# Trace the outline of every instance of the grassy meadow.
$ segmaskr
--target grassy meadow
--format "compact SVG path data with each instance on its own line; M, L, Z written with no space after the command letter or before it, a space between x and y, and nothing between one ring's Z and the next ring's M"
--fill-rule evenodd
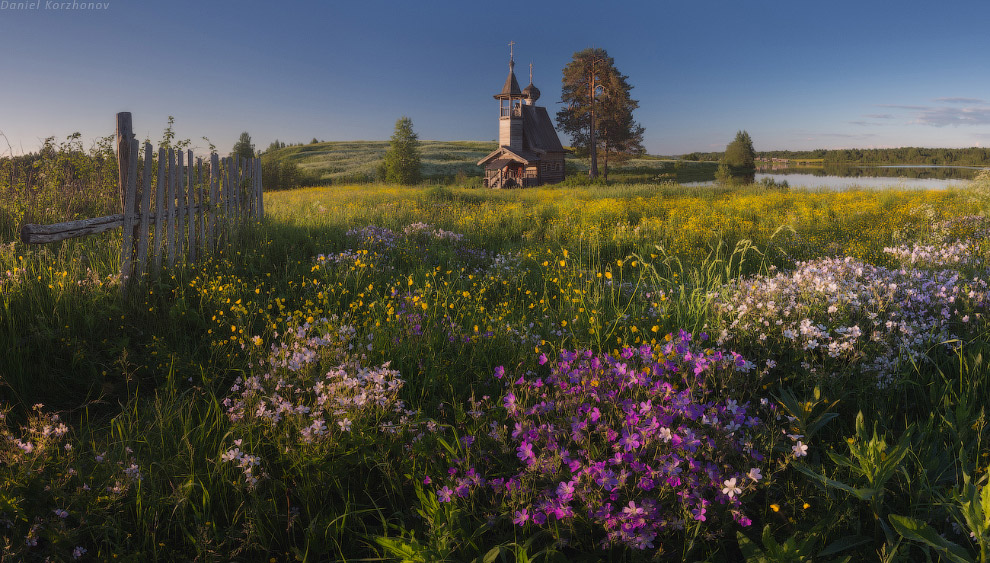
M269 151L264 154L265 161L287 162L297 166L306 185L343 185L378 181L378 168L388 148L389 141L332 141L293 145ZM482 171L475 163L497 148L497 142L421 140L419 144L421 156L421 172L424 179L433 183L481 186ZM642 158L634 158L610 169L610 179L630 183L667 181L686 182L714 180L717 163L675 161L645 154ZM589 166L586 160L569 155L566 160L568 174L579 178L586 177Z
M0 276L0 560L433 561L982 561L990 559L987 343L987 179L965 190L816 192L751 186L690 188L670 182L488 191L461 185L417 187L339 183L267 194L265 220L239 233L238 243L200 264L181 267L122 298L116 274L121 235L115 232L44 246L23 246L15 230L30 213L12 186L0 190ZM303 167L324 158L302 146L294 155Z

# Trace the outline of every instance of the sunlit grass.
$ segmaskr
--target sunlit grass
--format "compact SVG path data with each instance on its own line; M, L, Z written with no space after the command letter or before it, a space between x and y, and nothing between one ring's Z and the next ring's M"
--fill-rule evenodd
M493 373L508 373L536 384L563 350L587 350L596 357L621 358L627 347L659 349L687 333L701 349L677 351L678 370L688 373L734 318L719 308L810 260L833 257L894 269L899 258L884 247L983 239L986 225L971 218L973 202L966 190L810 192L741 188L689 188L670 184L487 191L462 187L405 187L361 184L328 186L267 194L267 220L242 231L238 245L144 283L122 300L116 275L120 241L114 233L47 246L27 247L10 237L0 247L0 396L11 409L3 421L13 437L0 450L0 516L12 522L0 535L9 553L66 560L78 546L97 559L255 559L272 555L323 560L387 556L408 548L425 558L471 559L501 545L507 554L547 550L571 558L568 528L519 527L483 493L438 503L439 486L423 482L469 460L464 431L506 433L502 401L507 388ZM877 393L876 379L859 377L867 344L835 358L752 322L726 341L754 364L745 372L726 371L707 383L721 405L741 404L773 424L774 435L758 435L761 444L786 443L769 452L760 485L750 479L744 503L756 529L740 529L752 540L766 524L774 536L816 542L817 550L857 528L867 539L857 556L888 548L923 557L922 548L894 542L882 530L891 514L916 517L936 507L942 520L955 514L934 496L948 494L963 471L978 477L987 471L986 431L979 405L988 398L978 356L986 341L985 304L963 292L948 315L959 347L924 340L905 354L884 394ZM796 461L836 481L857 478L832 462L827 452L848 452L847 438L866 440L853 422L858 409L890 436L920 436L881 501L862 504L791 468ZM318 415L330 371L343 381L401 381L372 414L357 403ZM726 557L746 543L731 533L693 523L687 529L712 536L711 543L666 530L663 559ZM71 431L58 435L60 451L39 447L31 471L23 472L24 441L54 423L31 410L35 402L60 415ZM900 311L877 290L877 305L861 310L845 301L836 310L851 322L898 322ZM809 293L798 312L766 321L831 323L827 293ZM632 551L595 551L602 530L577 521L586 555L638 560ZM471 456L502 456L514 463L516 451L472 451ZM931 460L938 460L941 481L925 482ZM726 467L720 472L739 478L753 467ZM978 275L984 262L966 262L965 276ZM796 442L810 447L807 458L793 452ZM987 246L975 245L974 259L983 260ZM102 498L93 488L119 488ZM486 447L509 447L495 437ZM234 408L241 399L251 412Z

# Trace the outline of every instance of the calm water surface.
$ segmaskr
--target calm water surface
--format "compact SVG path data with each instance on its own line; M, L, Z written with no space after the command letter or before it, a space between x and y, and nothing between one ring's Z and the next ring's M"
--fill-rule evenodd
M965 187L982 168L965 166L927 166L894 165L890 166L872 166L868 167L852 166L824 168L786 168L757 171L755 178L756 182L762 182L766 177L777 183L786 182L792 188L803 188L841 191L854 188L867 189L944 189L952 187ZM714 182L694 182L687 185L710 185Z

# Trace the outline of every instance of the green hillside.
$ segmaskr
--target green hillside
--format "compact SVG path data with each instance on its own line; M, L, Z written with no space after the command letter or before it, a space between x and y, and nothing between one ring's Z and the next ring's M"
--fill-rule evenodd
M264 157L293 162L309 178L315 179L322 183L346 183L374 181L378 166L388 147L388 141L335 141L293 146L265 153ZM481 170L475 163L497 147L496 142L466 141L425 141L420 141L423 177L429 179L453 178L461 172L468 176L481 176Z
M263 158L296 164L304 178L303 185L317 185L372 182L376 180L377 169L388 147L388 141L332 141L290 146L264 153ZM480 178L483 170L475 164L498 146L494 141L439 141L425 140L420 142L423 178L427 180L449 180L457 178ZM685 182L713 179L715 168L707 163L682 162L675 167L674 161L655 156L646 155L630 160L620 167L612 167L609 174L610 180L634 182L651 182L664 179ZM589 166L587 160L568 156L566 164L569 175L586 177Z

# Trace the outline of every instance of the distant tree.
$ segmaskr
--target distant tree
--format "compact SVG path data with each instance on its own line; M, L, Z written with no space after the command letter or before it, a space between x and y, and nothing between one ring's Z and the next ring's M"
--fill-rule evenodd
M613 162L622 160L624 156L643 152L642 144L643 128L633 121L632 113L638 106L638 102L630 97L631 86L627 76L621 74L615 67L613 59L602 48L590 48L574 53L571 62L563 69L562 102L566 106L557 113L556 120L559 127L570 136L578 156L588 156L591 161L589 176L595 179L598 175L598 154L604 157L606 178L609 159Z
M385 182L405 184L414 184L420 181L420 157L418 136L413 132L413 125L410 118L403 116L396 123L394 132L390 140L390 144L383 161L384 176Z
M310 144L315 144L319 143L318 139L314 137L310 142Z
M756 181L756 153L753 149L753 140L746 131L738 131L734 140L725 147L725 153L719 166L719 182L725 182L730 181L735 183L750 184ZM727 171L728 176L724 175Z
M238 141L234 144L231 155L244 158L253 158L255 155L255 148L248 133L249 132L242 132Z
M262 155L262 181L266 191L271 190L284 190L298 188L308 180L294 162L287 160L281 160L273 156L266 155Z
M276 140L269 145L265 152L270 153L286 147L286 144L276 139Z
M745 130L737 132L735 139L728 145L727 145L723 160L730 168L740 170L750 170L755 169L755 153L752 141L748 133Z

